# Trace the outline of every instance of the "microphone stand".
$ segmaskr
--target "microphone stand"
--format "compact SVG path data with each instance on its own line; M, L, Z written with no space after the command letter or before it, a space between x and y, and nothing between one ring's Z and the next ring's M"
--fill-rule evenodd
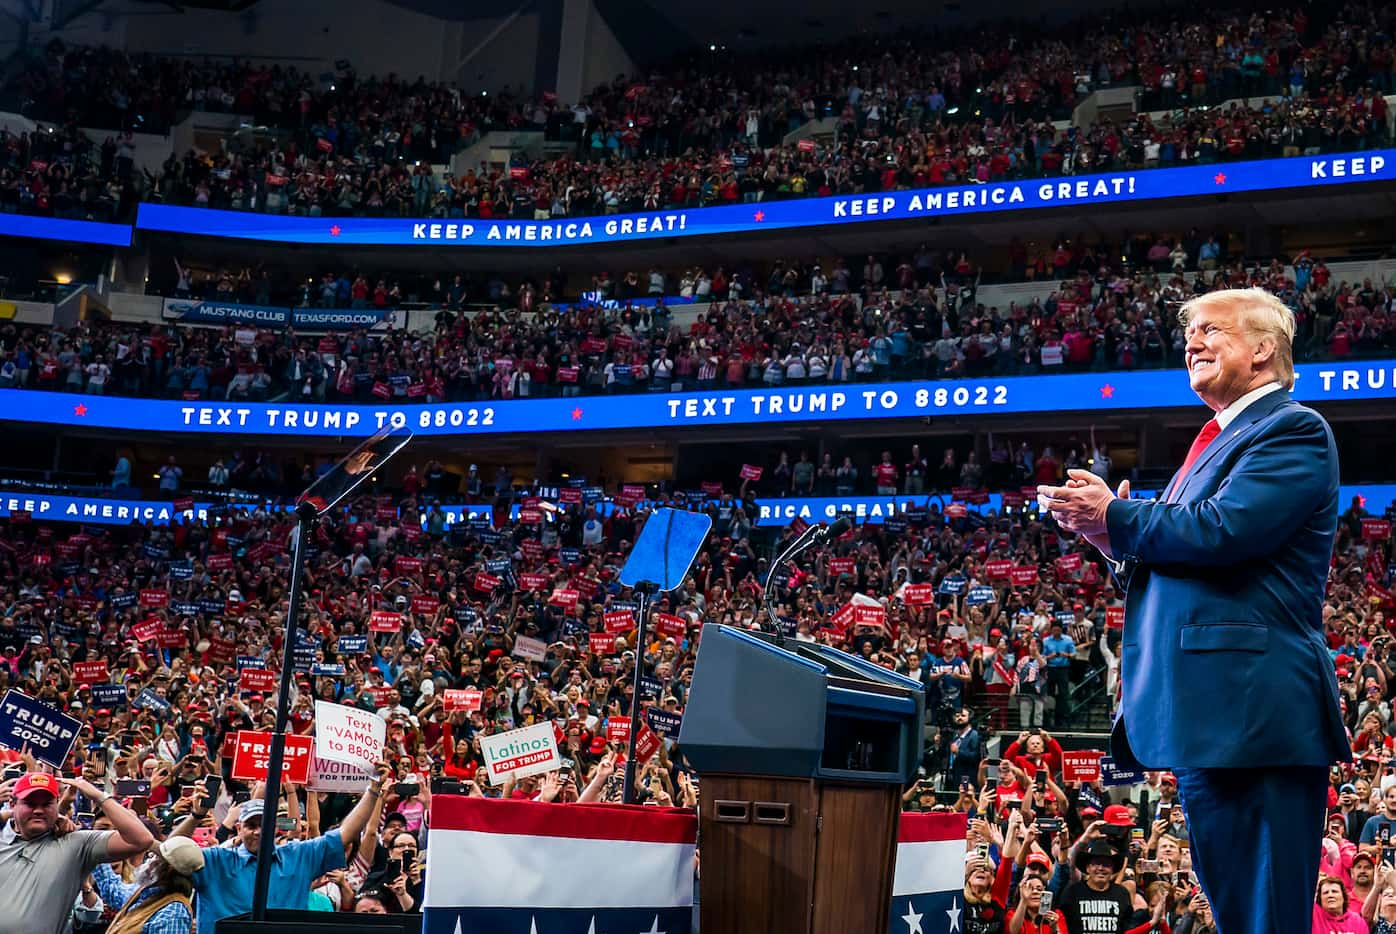
M764 586L764 607L767 618L767 625L775 638L776 646L784 647L785 636L776 616L774 597L775 593L772 583L777 569L823 539L820 533L825 529L821 526L812 526L803 533L781 553L771 565Z

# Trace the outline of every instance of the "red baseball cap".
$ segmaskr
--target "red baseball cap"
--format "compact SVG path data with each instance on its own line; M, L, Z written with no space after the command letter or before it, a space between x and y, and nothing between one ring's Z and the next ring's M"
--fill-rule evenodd
M17 800L23 800L35 792L46 792L57 798L61 792L61 785L55 777L46 773L27 773L20 778L15 787L13 796Z
M1035 851L1029 855L1026 862L1028 866L1039 865L1049 870L1052 868L1052 860L1044 853Z
M1167 784L1177 787L1177 778L1172 772L1165 772L1160 777L1160 783Z
M598 755L606 751L607 742L605 738L598 736L593 739L590 746L590 752L594 755Z
M1106 807L1103 817L1106 823L1117 826L1131 826L1134 822L1130 815L1128 809L1123 805L1116 804Z

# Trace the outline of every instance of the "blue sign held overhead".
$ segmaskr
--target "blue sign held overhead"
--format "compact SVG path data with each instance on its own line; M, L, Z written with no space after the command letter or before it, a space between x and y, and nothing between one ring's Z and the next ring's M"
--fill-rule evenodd
M137 695L134 701L134 706L152 710L159 713L168 712L171 708L171 703L157 694L153 689L145 688Z
M1121 769L1117 765L1114 759L1109 756L1104 756L1100 759L1101 783L1108 787L1131 785L1136 784L1142 781L1142 773L1138 771Z
M93 705L99 708L126 707L127 703L127 693L125 685L112 683L98 683L91 686Z
M337 642L337 650L339 654L350 655L364 654L368 648L368 640L366 636L340 636Z
M37 759L57 768L63 768L81 727L81 722L12 688L0 700L0 743L14 750L20 750L26 746Z

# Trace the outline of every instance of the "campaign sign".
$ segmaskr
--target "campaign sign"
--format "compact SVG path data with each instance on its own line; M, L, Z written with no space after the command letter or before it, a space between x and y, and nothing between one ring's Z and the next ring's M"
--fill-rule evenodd
M642 700L658 701L662 697L664 689L664 683L659 679L643 675L639 679L639 695Z
M438 611L440 604L439 598L429 595L417 595L412 597L410 605L411 611L415 614L427 616L434 616Z
M568 589L558 588L553 591L549 598L548 603L570 611L577 605L580 597L579 591L575 589Z
M109 678L108 666L105 660L78 662L73 664L74 680L80 683L92 684L100 682L106 682Z
M334 663L318 662L311 664L309 672L312 676L340 678L344 677L346 673L346 667L341 663Z
M1101 760L1104 754L1100 751L1094 750L1072 750L1062 752L1062 773L1064 781L1094 782L1101 777Z
M368 640L367 636L340 636L337 642L337 650L339 654L350 655L364 654L367 650L368 646Z
M237 731L231 774L235 780L253 782L266 780L268 774L272 734L267 731ZM286 734L285 739L285 750L283 762L283 780L299 784L307 783L313 752L314 739L308 736Z
M1108 787L1138 784L1142 779L1142 772L1118 768L1113 758L1109 756L1102 756L1098 761L1101 782Z
M487 778L492 785L502 785L511 775L517 779L554 770L561 766L552 722L542 722L523 728L482 737L481 746L485 761Z
M1033 585L1037 583L1039 574L1037 566L1015 566L1010 569L1009 578L1012 585L1017 586L1022 586Z
M502 582L500 577L486 573L481 572L476 574L473 580L473 586L475 590L488 593L499 587Z
M547 644L541 640L526 636L517 636L515 642L512 654L517 657L540 662L545 659L547 652Z
M1008 579L1013 566L1012 561L1008 560L995 560L985 562L984 569L986 576L990 579Z
M236 668L240 673L247 669L260 669L264 667L264 660L262 656L258 655L238 655L236 658Z
M660 739L646 722L642 719L635 745L635 757L637 762L642 764L648 761L659 749L662 744Z
M264 693L276 690L278 685L278 675L270 670L255 668L249 668L241 671L239 677L239 691Z
M743 464L740 470L740 475L741 479L751 481L759 481L763 473L763 467Z
M210 661L217 663L226 664L233 661L236 653L236 644L230 640L215 637L210 639L208 654Z
M371 632L392 633L400 631L402 624L401 614L391 611L377 610L372 612L369 623L369 628Z
M361 770L373 770L382 757L386 733L386 724L380 715L357 708L317 700L315 704L315 756L322 759L347 763Z
M967 606L975 606L995 602L996 596L994 589L990 586L982 585L971 587L966 595L965 602Z
M667 739L677 740L681 726L682 720L682 714L664 711L654 707L645 709L645 719L654 732Z
M626 610L606 612L603 616L603 623L606 631L612 633L623 633L635 628L635 620L633 612Z
M542 589L547 585L548 579L547 575L542 573L522 573L517 576L517 581L519 589L529 591L537 591Z
M605 655L614 654L616 650L617 638L614 633L589 633L588 638L588 650L594 654Z
M655 612L652 617L655 630L660 635L677 639L682 639L686 633L687 627L683 618L672 614Z
M27 744L31 753L39 760L60 769L64 766L82 724L77 720L12 688L0 700L0 744L19 751Z
M628 743L630 735L630 721L627 717L617 716L607 720L605 732L605 736L608 742L619 744Z
M319 758L312 753L309 782L307 786L310 790L320 792L359 794L364 791L376 772L372 770L361 770L348 763Z
M98 708L123 707L127 705L127 692L124 684L104 683L106 684L93 684L91 689L93 705Z
M1364 540L1379 540L1391 538L1391 521L1386 519L1363 518L1361 522L1361 535Z
M483 692L478 689L445 689L443 693L443 707L445 711L450 712L458 711L473 712L480 710L482 704Z
M134 698L134 706L154 711L162 714L168 712L171 708L170 702L156 693L151 688L145 688Z
M1058 573L1068 574L1080 569L1082 565L1082 555L1079 553L1071 553L1057 558L1055 562L1055 566Z
M1106 622L1107 628L1118 629L1122 629L1125 622L1125 607L1107 607L1105 613Z
M914 584L905 586L902 592L902 601L909 606L917 606L931 604L934 600L934 588L929 584Z

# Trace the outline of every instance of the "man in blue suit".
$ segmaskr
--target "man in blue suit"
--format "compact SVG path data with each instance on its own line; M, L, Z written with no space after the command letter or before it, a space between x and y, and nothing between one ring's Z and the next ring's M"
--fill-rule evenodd
M1191 829L1193 867L1210 900L1220 934L1308 934L1321 849L1329 764L1351 759L1340 716L1335 674L1324 643L1321 609L1338 512L1338 459L1331 431L1320 415L1292 401L1294 316L1278 299L1259 289L1217 291L1191 300L1179 312L1186 329L1185 357L1191 387L1214 412L1163 495L1151 501L1129 499L1127 480L1116 495L1093 473L1073 469L1065 487L1039 486L1039 501L1065 528L1088 538L1108 559L1127 597L1121 661L1122 701L1112 736L1112 754L1127 766L1173 770Z

